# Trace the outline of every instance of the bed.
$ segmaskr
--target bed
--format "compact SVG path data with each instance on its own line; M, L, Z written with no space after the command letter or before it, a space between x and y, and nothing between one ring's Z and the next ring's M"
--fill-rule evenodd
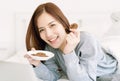
M120 14L119 16L120 13L116 13L118 14L114 13L111 15L113 23L109 30L101 36L100 41L104 48L112 50L119 61L120 61L120 32L119 34L120 28ZM29 63L24 57L24 54L27 52L25 51L20 51L18 52L14 55L7 59L6 61L8 61L20 63L26 63L24 64ZM59 80L57 81L67 81L69 80L61 79Z

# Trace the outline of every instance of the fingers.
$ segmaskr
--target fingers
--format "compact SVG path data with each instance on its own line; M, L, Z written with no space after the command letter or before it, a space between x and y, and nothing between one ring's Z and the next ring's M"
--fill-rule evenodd
M30 64L37 66L40 64L40 60L36 60L31 57L30 55L26 54L25 53L24 57L27 58ZM33 51L37 50L35 48L31 48L32 52Z
M32 59L33 61L32 57L27 54L23 56L29 60L29 63Z
M40 64L40 60L35 60L30 56L27 54L23 56L28 59L29 63L34 65L37 66Z
M37 50L33 47L30 49L33 51Z
M24 57L27 58L32 58L27 54L25 54Z
M76 29L70 29L71 32L70 33L72 32L76 37L80 39L80 31Z

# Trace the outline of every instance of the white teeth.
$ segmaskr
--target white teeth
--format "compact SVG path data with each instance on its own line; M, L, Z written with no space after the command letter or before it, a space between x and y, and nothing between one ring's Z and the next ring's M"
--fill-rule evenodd
M51 42L55 40L56 38L57 37L54 38L50 40Z

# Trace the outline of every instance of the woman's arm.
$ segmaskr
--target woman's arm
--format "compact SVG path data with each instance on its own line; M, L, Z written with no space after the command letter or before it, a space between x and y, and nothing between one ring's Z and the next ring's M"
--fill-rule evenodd
M34 70L38 78L43 79L45 81L57 81L60 77L61 76L58 70L58 67L55 63L53 59L53 58L47 61L43 64L44 63L40 63L39 66L35 67Z
M58 67L54 60L55 57L52 58L48 60L43 63L39 60L36 60L31 57L30 56L26 54L25 57L26 58L27 58L31 65L33 65L34 70L37 77L44 80L45 81L57 81L60 77L61 76L58 70ZM46 49L47 51L47 48Z
M96 69L97 65L97 60L96 56L98 52L97 47L98 46L97 41L93 38L88 36L86 37L81 37L81 45L79 44L76 49L77 50L75 50L68 54L63 54L64 60L65 60L65 64L67 69L67 74L70 80L71 81L96 81L96 75L97 67ZM77 54L78 56L81 50L81 57L78 57Z
M75 53L76 52L72 52L71 54L64 55L65 63L67 70L67 74L70 80L71 81L81 81L79 80L83 81L81 80L86 81L95 81L96 79L96 61L95 57L93 57L86 59L81 59L79 60Z

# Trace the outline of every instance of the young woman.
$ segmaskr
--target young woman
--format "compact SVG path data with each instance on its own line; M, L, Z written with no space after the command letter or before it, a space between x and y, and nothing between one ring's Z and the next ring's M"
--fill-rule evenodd
M29 55L25 55L25 57L29 60L30 64L34 65L35 66L34 69L37 76L37 77L42 79L45 81L56 81L63 75L67 77L69 81L96 81L97 76L98 78L102 76L114 74L116 72L117 68L117 61L110 53L103 49L97 40L93 36L88 33L81 31L81 32L76 29L72 29L70 28L71 26L69 22L62 12L55 4L49 2L47 3L46 3L39 5L33 14L30 23L28 27L26 38L26 44L27 50L32 50L30 49L34 47L37 50L45 50L53 52L55 55L54 57L44 62L37 60L32 59Z

